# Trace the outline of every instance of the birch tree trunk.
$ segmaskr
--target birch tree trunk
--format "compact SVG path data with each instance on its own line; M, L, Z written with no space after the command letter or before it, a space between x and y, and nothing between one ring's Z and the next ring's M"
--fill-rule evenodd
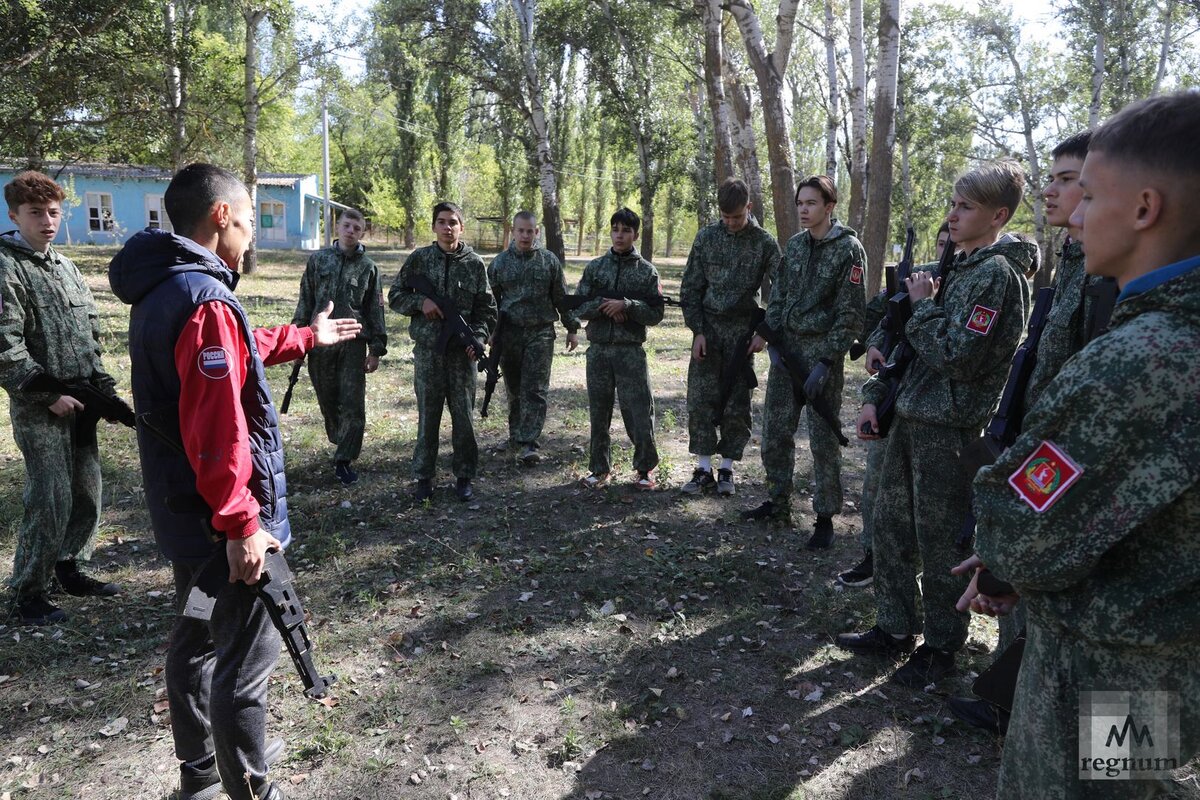
M696 5L701 13L705 33L703 67L707 99L713 126L713 152L716 182L718 186L734 174L732 140L729 105L725 93L722 73L723 65L723 39L721 26L722 18L721 0L696 0Z
M851 85L848 95L851 121L850 160L850 197L848 211L849 226L858 231L863 231L866 208L867 174L867 141L866 64L863 13L863 0L850 0L850 11L849 42L852 66Z
M177 171L184 166L184 151L186 144L187 78L189 74L187 50L191 27L190 22L192 10L188 2L178 3L174 0L165 0L163 7L164 35L166 47L164 55L167 113L171 123L171 162L173 171Z
M764 218L764 200L760 165L757 154L750 89L741 82L736 70L726 69L725 78L733 112L731 129L736 157L737 166L747 184L754 215L761 223Z
M247 6L242 9L245 26L244 97L243 162L243 180L249 194L255 226L255 234L252 238L244 258L241 271L246 274L252 274L257 268L256 242L258 225L257 178L257 129L260 106L258 91L258 27L268 14L265 8Z
M826 52L826 64L829 94L828 99L826 130L826 153L825 174L837 181L837 131L839 116L839 106L840 94L836 56L836 33L833 0L825 0L824 9L825 13L824 40Z
M1151 95L1158 95L1162 90L1162 85L1167 73L1168 59L1172 42L1174 9L1178 0L1168 0L1163 15L1163 34L1161 42L1157 68Z
M1094 129L1099 125L1101 117L1101 103L1103 86L1105 78L1106 45L1105 24L1102 10L1096 14L1100 18L1094 21L1096 26L1091 85L1092 89L1089 107L1089 128Z
M891 197L893 182L893 150L895 142L895 115L898 85L900 30L900 0L881 0L878 31L879 57L876 75L876 93L874 111L868 208L863 242L868 261L868 297L879 292L883 265L889 238Z
M697 138L697 148L692 163L692 176L696 191L696 205L698 226L702 226L711 220L711 200L715 192L713 162L710 152L708 129L709 120L705 116L706 96L706 83L700 82L695 84L688 83L687 92ZM730 161L728 175L732 177L732 152L728 151L726 156ZM675 191L674 184L671 191Z

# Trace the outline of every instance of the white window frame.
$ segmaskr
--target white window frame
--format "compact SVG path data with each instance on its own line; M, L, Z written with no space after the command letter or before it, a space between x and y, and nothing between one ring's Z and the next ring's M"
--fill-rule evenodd
M85 204L87 209L89 233L112 233L115 228L115 220L113 214L113 201L112 194L108 192L94 192L90 191L85 193Z
M145 194L144 199L146 228L159 229L173 234L173 226L163 204L163 195Z
M286 220L286 203L271 199L259 199L258 224L257 228L260 239L268 241L286 241L287 237ZM272 226L268 228L262 225L262 217L268 213L272 216ZM274 213L277 208L279 213Z

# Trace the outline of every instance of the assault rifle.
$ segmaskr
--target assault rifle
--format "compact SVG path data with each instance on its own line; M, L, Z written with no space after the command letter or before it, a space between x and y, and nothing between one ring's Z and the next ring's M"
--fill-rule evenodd
M280 414L287 414L289 409L294 390L299 379L300 374L305 358L303 357L294 363L282 401L279 407Z
M438 352L444 354L452 338L464 349L472 348L480 371L483 369L482 361L485 350L484 345L475 336L474 332L466 322L456 303L450 298L440 294L427 276L417 274L408 276L405 285L410 291L421 294L435 303L443 316L441 332L436 344Z
M752 389L758 386L757 376L754 371L752 354L748 351L757 328L765 320L765 310L755 305L748 330L738 339L733 348L732 357L726 363L721 373L719 394L717 401L717 409L714 421L717 425L722 422L726 409L739 381L744 380L748 388Z
M897 292L889 301L888 308L882 323L885 333L883 353L887 363L875 374L877 379L884 382L887 388L887 394L876 410L879 437L887 437L894 417L896 404L904 376L908 368L916 358L916 352L906 337L905 328L912 315L912 305L907 291L902 289L900 281L911 276L911 264L907 265L909 274L903 274L906 262L902 261L896 272ZM945 278L951 269L955 256L955 244L948 240L934 276L934 280Z
M830 427L842 446L849 446L849 440L842 434L836 412L824 400L820 395L828 376L829 364L825 362L819 362L816 368L810 369L807 363L801 357L787 349L783 342L783 337L763 321L757 326L755 333L769 343L768 351L771 361L784 369L791 383L797 408L802 408L805 403L810 403L813 409Z
M481 418L487 418L490 402L501 374L500 369L500 360L503 354L505 346L503 335L503 327L507 314L501 311L498 316L496 328L492 338L487 357L480 361L480 370L486 373L484 396L480 412Z
M869 318L857 340L852 343L849 349L849 356L851 360L856 360L864 355L867 349L867 342L878 326L878 321L874 322ZM885 289L882 294L886 298L890 298L896 293L896 265L885 265L884 272ZM870 318L874 314L868 313Z
M31 393L44 393L70 396L82 402L85 409L75 412L75 424L78 444L86 446L92 446L97 444L97 426L100 419L134 428L135 418L133 409L120 398L111 397L86 381L64 382L44 372L34 371L19 384L19 391Z
M896 267L891 278L886 285L888 293L888 302L884 317L880 324L885 333L881 351L886 361L890 360L892 354L904 335L904 326L911 317L911 302L906 291L905 282L912 274L913 264L913 251L915 243L915 232L912 226L907 226L906 241L902 259ZM877 365L869 365L877 369Z
M656 294L649 294L645 295L624 293L614 290L605 289L595 291L589 294L569 294L564 296L564 308L571 310L576 309L588 302L597 299L625 299L643 302L652 307L665 305L676 306L682 305L677 299L666 295Z
M1107 332L1112 314L1120 290L1114 278L1103 278L1098 281L1092 281L1085 277L1086 282L1085 295L1093 299L1085 322L1085 335L1088 342Z
M308 697L315 699L323 698L337 679L335 675L321 675L312 658L313 645L306 626L306 615L294 584L294 577L282 551L268 550L259 581L251 587L262 600L274 626L281 635ZM224 547L215 551L198 571L189 589L182 615L203 622L211 619L219 586L227 577L215 568L224 556ZM172 405L155 411L137 415L137 421L143 429L180 454L185 454L178 419L178 405ZM201 516L214 544L220 544L224 538L209 527L211 509L198 493L166 498L167 505L174 513L193 513Z

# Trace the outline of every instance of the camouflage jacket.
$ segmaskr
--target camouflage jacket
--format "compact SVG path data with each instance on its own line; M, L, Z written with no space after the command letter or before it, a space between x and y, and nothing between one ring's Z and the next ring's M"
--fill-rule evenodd
M1200 642L1200 397L1200 256L1127 283L1114 312L1110 332L1090 343L1063 367L1026 418L1023 435L993 465L980 471L974 483L978 554L995 573L1014 584L1028 603L1029 616L1054 630L1095 642L1142 646Z
M652 264L641 257L636 248L624 254L617 254L611 248L606 254L589 262L584 271L577 289L578 294L587 295L602 291L622 292L631 295L662 295L658 273ZM587 321L586 334L589 342L608 344L641 343L646 340L646 328L660 323L664 314L664 306L652 306L641 300L631 301L626 311L626 322L618 323L600 311L601 299L594 299L583 304L576 311L576 317Z
M522 253L514 244L494 257L487 271L488 279L497 301L499 310L510 324L524 327L550 324L561 319L563 325L569 333L578 332L580 325L562 303L566 293L563 268L555 255L544 248L535 248L528 253Z
M766 277L774 278L781 258L780 250L774 238L751 217L746 227L732 234L722 221L715 222L700 228L688 257L681 284L680 297L685 323L694 333L703 334L708 318L732 318L731 322L748 324L750 314L758 303L760 287Z
M925 298L912 303L912 316L904 331L917 356L905 374L895 409L899 416L934 425L980 430L996 407L1030 311L1030 287L1023 273L1031 261L1035 246L1005 235L997 243L956 259L935 298ZM886 385L873 376L863 388L864 402L878 405L886 394Z
M808 231L802 231L791 238L786 245L781 266L773 283L766 318L769 327L784 333L791 346L813 358L841 359L863 329L866 299L865 294L866 261L864 250L854 231L836 222L823 239L814 240Z
M317 312L322 311L331 300L334 304L332 318L352 317L363 325L358 338L367 340L369 355L382 356L386 354L387 339L381 277L377 266L365 253L365 249L360 243L354 253L347 256L336 242L330 247L321 249L310 256L300 286L299 300L292 322L298 326L307 326Z
M446 253L435 243L411 252L394 280L389 292L389 305L394 311L412 317L409 328L410 337L420 346L434 347L441 332L442 320L427 320L421 310L425 297L408 289L405 284L408 275L425 275L441 294L454 301L476 337L485 342L496 323L496 304L490 290L483 260L467 245L462 242L455 253Z
M102 368L98 313L91 292L74 263L51 246L45 255L34 251L13 231L0 236L0 383L14 401L32 405L48 406L58 398L54 395L18 392L22 380L39 370L63 381L86 380L109 395L115 395L115 380Z

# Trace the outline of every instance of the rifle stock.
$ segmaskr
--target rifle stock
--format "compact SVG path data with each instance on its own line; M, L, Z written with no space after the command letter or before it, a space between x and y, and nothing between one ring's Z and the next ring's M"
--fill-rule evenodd
M291 371L286 389L279 408L280 414L288 414L293 393L299 379L300 373L306 357L305 356L295 362Z

